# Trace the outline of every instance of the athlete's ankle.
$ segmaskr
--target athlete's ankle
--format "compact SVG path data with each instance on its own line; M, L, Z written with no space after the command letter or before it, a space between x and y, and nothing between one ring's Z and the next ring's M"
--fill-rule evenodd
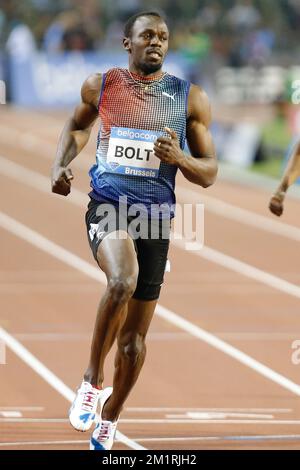
M105 403L105 404L102 410L101 416L102 420L107 421L116 422L123 408L124 407L118 408L120 409L112 408L110 407L109 400Z
M95 388L102 389L102 385L98 383L97 377L96 377L92 374L88 373L85 373L84 376L84 381L89 383Z

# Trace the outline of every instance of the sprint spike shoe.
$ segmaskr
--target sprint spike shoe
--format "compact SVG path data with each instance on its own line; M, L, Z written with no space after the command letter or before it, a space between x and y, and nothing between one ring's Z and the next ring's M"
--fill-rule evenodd
M113 445L117 427L118 419L114 422L102 420L101 416L104 405L111 395L113 390L112 387L106 387L100 394L100 420L95 429L91 437L90 442L90 450L96 450L103 451L110 450Z
M70 409L69 414L69 420L72 426L77 430L83 432L88 430L92 425L95 419L97 406L98 404L101 391L95 387L92 386L89 382L83 381L81 385L77 391L76 396Z

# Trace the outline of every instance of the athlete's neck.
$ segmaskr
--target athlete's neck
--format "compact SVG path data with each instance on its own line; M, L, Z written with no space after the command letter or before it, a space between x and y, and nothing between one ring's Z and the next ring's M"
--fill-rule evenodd
M130 64L129 67L129 72L133 74L137 75L144 78L154 79L158 79L161 78L164 73L161 69L151 73L147 73L134 65L135 64Z

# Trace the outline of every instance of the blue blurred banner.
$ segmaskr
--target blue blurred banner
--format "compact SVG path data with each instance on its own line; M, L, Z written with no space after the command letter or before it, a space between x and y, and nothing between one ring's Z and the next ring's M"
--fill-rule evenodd
M97 72L104 72L113 67L128 67L128 59L126 54L118 53L66 53L54 55L47 55L43 53L38 53L25 59L19 59L15 57L11 57L10 62L10 74L11 98L13 103L21 106L40 107L64 107L73 106L80 101L80 92L81 86L85 79L91 74ZM174 54L169 54L164 69L170 73L182 78L186 78L187 72L187 68L184 59Z

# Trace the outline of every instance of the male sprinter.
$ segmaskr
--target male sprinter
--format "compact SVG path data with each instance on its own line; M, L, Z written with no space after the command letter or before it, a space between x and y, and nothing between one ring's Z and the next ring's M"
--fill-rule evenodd
M114 68L103 74L92 75L84 82L81 91L82 101L66 124L60 138L55 162L52 173L52 191L66 196L70 192L72 175L68 166L88 141L92 126L99 116L101 121L97 144L96 163L90 171L92 189L86 219L89 243L96 261L107 277L107 287L99 306L93 336L89 363L69 414L71 424L79 431L87 431L94 421L97 405L100 404L100 420L91 437L90 450L108 450L112 447L118 419L125 402L140 373L146 354L145 339L159 296L164 274L169 244L170 219L174 216L175 197L174 192L176 172L179 168L188 180L205 188L214 183L217 172L217 162L211 136L208 129L210 122L210 109L207 97L201 88L162 71L162 67L168 48L169 30L163 18L155 12L143 12L130 18L126 24L123 45L129 56L129 69ZM115 362L113 387L102 389L104 360L116 338L118 347ZM144 236L137 236L132 227L137 211L130 211L134 204L139 204L144 218L151 226L151 230L145 229ZM192 156L187 156L183 151L186 137ZM155 236L147 236L154 226Z
M298 141L293 151L279 185L278 188L271 198L269 205L269 208L271 212L278 216L281 216L283 212L284 205L283 205L287 190L300 176L300 141Z

